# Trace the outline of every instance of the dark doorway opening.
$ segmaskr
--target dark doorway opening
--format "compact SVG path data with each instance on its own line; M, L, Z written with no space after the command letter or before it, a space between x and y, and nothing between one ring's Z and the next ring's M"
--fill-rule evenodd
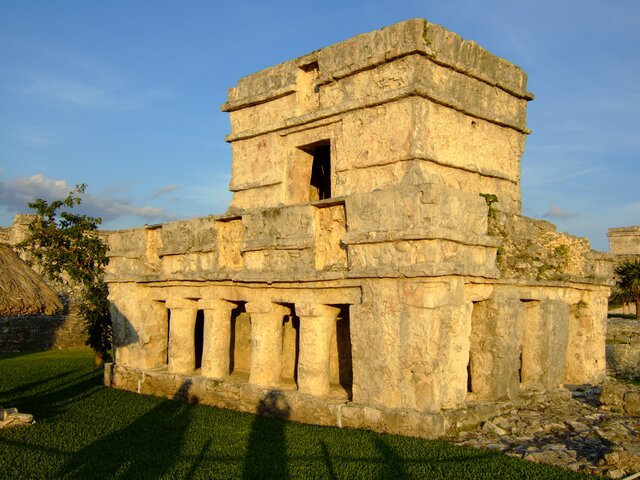
M194 339L195 363L195 369L201 368L202 364L202 360L204 340L204 310L198 310L197 312L195 324Z
M166 341L166 353L165 364L168 365L169 363L169 347L171 331L171 309L167 308L166 311L166 330L167 334Z
M323 200L331 198L331 148L329 140L316 143L302 148L306 152L312 156L312 164L310 180L310 186L309 201Z

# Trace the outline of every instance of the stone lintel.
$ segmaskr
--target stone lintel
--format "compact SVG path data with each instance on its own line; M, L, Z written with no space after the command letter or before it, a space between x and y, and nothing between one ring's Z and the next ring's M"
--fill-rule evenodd
M230 301L224 299L214 298L202 298L197 301L197 305L198 309L207 310L231 310L235 308L236 304Z
M335 281L342 281L338 278L331 278L332 285L325 281L302 283L292 283L292 279L289 275L288 281L280 284L269 284L261 282L243 285L224 283L219 285L211 284L205 284L201 287L188 287L196 290L192 297L199 300L186 300L196 302L199 309L207 308L207 301L246 302L259 303L265 301L265 294L269 299L267 303L271 302L279 304L304 302L305 303L338 304L361 304L361 287L350 282L342 285L333 283ZM175 283L158 280L159 285L149 285L147 297L151 300L163 302L167 301L168 292L173 288L183 288L179 281Z
M185 298L175 297L169 297L166 301L166 307L172 310L177 309L189 309L198 310L198 304L197 300Z

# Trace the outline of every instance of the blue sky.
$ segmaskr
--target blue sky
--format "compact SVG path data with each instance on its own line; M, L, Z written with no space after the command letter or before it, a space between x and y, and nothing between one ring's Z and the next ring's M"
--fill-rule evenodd
M636 120L640 107L640 0L581 1L427 1L242 1L20 1L0 0L0 225L10 225L14 214L26 211L26 202L36 197L60 198L78 183L88 183L84 203L85 213L103 217L105 228L119 228L224 212L229 204L230 150L223 137L229 132L228 116L218 108L240 77L359 34L410 18L422 17L447 28L522 67L529 76L528 90L537 95L528 108L528 125L532 130L522 162L523 214L557 223L559 230L590 238L594 249L608 250L606 228L640 224L640 137Z

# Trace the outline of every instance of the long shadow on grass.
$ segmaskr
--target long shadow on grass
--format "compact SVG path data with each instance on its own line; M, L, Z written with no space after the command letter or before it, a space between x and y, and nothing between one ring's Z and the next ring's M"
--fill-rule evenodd
M101 370L95 370L75 377L55 387L40 394L33 394L11 399L6 405L14 406L23 411L32 413L37 420L53 417L65 411L66 406L94 394L101 389L101 378L102 374Z
M5 360L9 360L23 356L27 356L38 352L10 352L6 353L0 353L0 361Z
M383 459L382 464L381 474L383 478L388 478L405 479L410 478L404 466L405 460L399 455L384 441L383 437L373 437L373 443L382 455Z
M176 462L180 454L186 431L191 422L193 405L169 400L165 400L147 413L141 416L125 428L101 438L71 456L57 476L67 478L157 478L167 473ZM189 398L190 381L185 381L175 398L186 399L196 403L198 398Z
M282 421L290 416L290 407L282 393L277 390L272 390L260 401L256 411L256 416L252 423L248 441L243 474L243 480L272 478L277 479L288 478L288 470L284 428L286 423Z
M28 393L35 389L43 389L43 385L52 382L56 381L69 376L73 374L73 371L67 371L49 377L44 379L38 379L32 382L24 384L19 385L16 387L2 391L1 393L3 398L10 399L12 402L14 396L23 394Z

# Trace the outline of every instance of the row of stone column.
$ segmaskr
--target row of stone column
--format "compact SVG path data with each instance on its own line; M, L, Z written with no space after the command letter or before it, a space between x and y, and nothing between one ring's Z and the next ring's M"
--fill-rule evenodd
M231 315L236 303L220 299L169 299L166 304L171 313L168 348L168 371L178 373L193 373L196 364L195 343L195 326L198 309L204 311L204 336L201 369L201 375L214 378L225 378L229 372L229 349L231 338ZM329 393L329 381L331 341L340 308L323 304L295 303L295 313L300 319L298 370L297 382L299 391L315 395L325 395ZM244 307L251 319L251 355L249 383L266 387L276 387L280 384L283 358L283 317L292 313L288 307L272 302L247 302Z

